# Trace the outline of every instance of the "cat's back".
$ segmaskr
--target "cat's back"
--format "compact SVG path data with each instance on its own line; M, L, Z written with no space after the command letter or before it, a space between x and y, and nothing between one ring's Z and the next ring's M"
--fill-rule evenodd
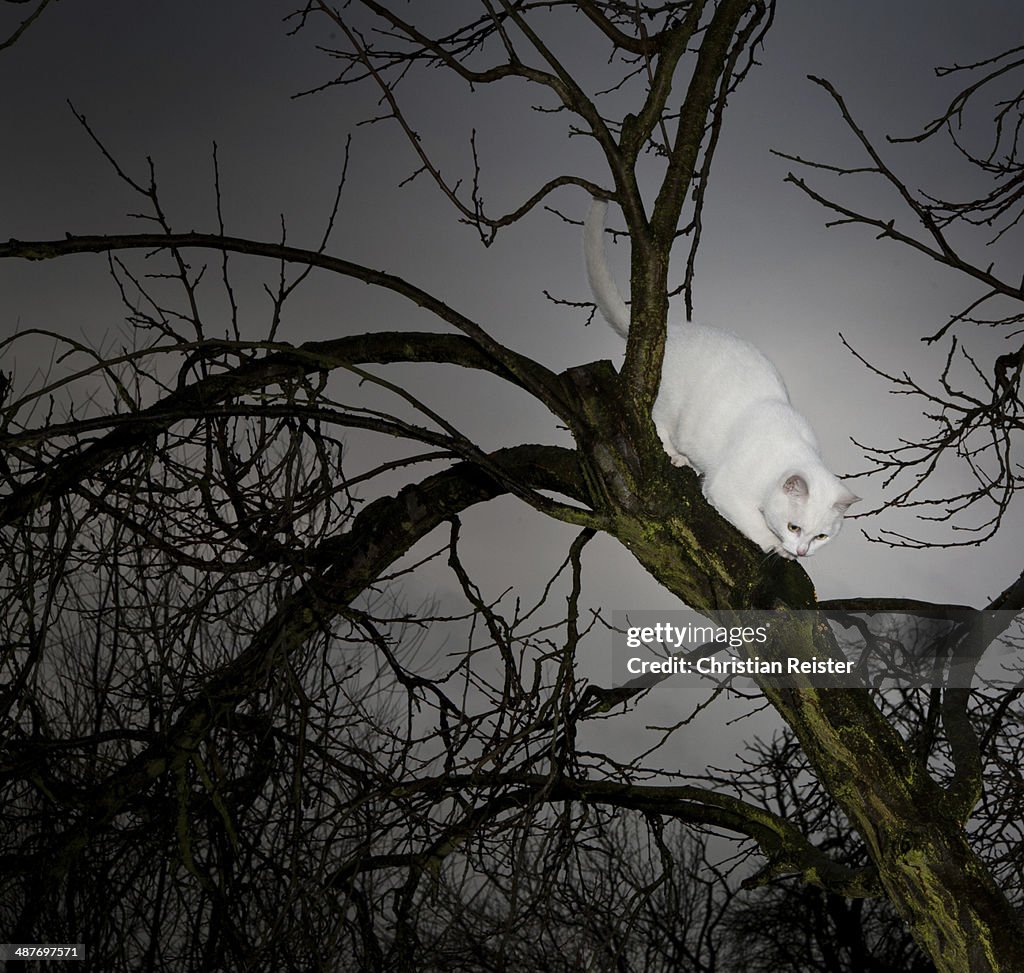
M700 324L670 325L667 333L661 385L652 415L657 429L670 452L684 457L701 472L708 473L720 467L730 454L743 446L743 437L753 433L756 419L779 409L792 411L784 382L773 364L751 343L728 331Z
M689 398L693 393L702 397L713 392L715 399L747 400L766 399L789 401L787 390L780 374L770 360L750 342L726 330L698 323L671 324L667 330L662 386L682 392Z

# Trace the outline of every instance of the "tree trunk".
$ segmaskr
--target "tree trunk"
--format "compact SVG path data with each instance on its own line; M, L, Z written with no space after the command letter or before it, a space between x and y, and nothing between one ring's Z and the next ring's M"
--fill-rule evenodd
M1024 940L1018 915L967 841L956 796L941 789L878 710L867 691L808 687L783 689L764 682L761 689L796 734L814 770L860 834L889 897L922 948L943 973L1021 973L1024 969ZM765 561L762 553L721 518L712 515L692 516L690 511L700 503L698 481L688 472L667 474L668 461L650 433L632 431L616 408L615 374L607 362L571 370L565 377L580 400L580 409L600 432L575 429L577 441L588 458L588 480L613 515L610 529L652 575L691 608L711 614L756 609L814 610L817 601L809 578L795 562ZM784 627L785 654L827 657L836 651L828 626L798 622Z

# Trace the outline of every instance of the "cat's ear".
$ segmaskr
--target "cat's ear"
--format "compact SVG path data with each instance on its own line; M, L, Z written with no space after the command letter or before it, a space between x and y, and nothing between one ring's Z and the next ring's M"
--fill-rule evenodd
M806 481L800 474L790 474L783 482L781 487L784 493L792 499L803 501L807 499L808 493L808 486Z
M860 498L842 486L840 498L835 501L834 506L838 511L844 514L850 505L860 501Z

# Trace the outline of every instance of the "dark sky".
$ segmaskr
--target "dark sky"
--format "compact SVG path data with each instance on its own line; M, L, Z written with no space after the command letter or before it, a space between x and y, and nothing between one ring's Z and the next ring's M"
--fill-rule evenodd
M133 177L146 180L146 156L153 157L167 214L177 229L215 229L211 150L218 143L227 232L276 241L284 214L290 243L316 246L352 136L348 175L332 252L409 277L477 319L501 340L557 368L603 357L619 360L622 345L611 332L543 299L543 289L572 300L586 298L577 231L540 210L484 249L425 178L397 189L417 163L394 125L355 126L376 109L371 88L336 88L302 99L292 95L331 79L338 66L316 46L342 43L319 22L289 38L288 6L265 2L92 0L53 5L18 45L0 53L0 223L3 237L38 238L143 228L126 215L142 208L83 132L66 104L70 99ZM768 152L772 148L844 164L863 163L828 97L805 77L823 74L835 83L872 137L909 133L943 107L956 81L935 79L934 66L988 57L1024 36L1024 6L1011 0L851 2L781 4L758 69L733 99L712 179L696 292L696 317L751 338L779 364L798 407L812 420L831 465L842 474L863 466L850 436L877 442L889 432L918 429L914 406L892 396L841 348L838 331L879 364L933 374L940 351L927 351L918 340L976 292L937 267L860 229L823 230L824 214L782 180L791 165ZM498 211L519 203L541 180L564 170L609 183L591 142L565 138L566 118L528 110L545 99L517 84L471 96L464 86L433 70L410 80L401 91L406 112L446 175L470 177L469 129L477 127L485 198ZM1018 514L1007 531L981 550L918 553L892 550L862 540L855 524L808 566L821 596L884 593L976 603L1009 583L1021 521ZM119 342L123 317L103 257L80 257L49 264L0 265L0 331L47 329L109 347ZM558 435L539 409L487 379L436 374L406 379L487 446ZM282 336L291 342L383 327L435 328L425 315L360 284L316 278L305 288L283 325ZM567 534L507 501L468 517L477 533L477 570L497 590L559 560ZM590 562L592 598L608 608L662 608L666 598L612 541L599 541ZM552 45L587 79L602 78L608 47L576 20L553 28ZM931 184L955 192L962 174L951 157L935 148L897 152L891 158ZM240 274L254 274L241 296L249 335L263 334L268 313L255 275L277 270L240 261ZM21 386L31 382L49 353L36 341L5 357ZM897 212L891 198L850 176L850 197ZM552 203L579 217L587 204L579 191L565 190ZM430 26L438 5L411 3L406 15ZM878 502L878 484L868 480L858 487L870 502ZM906 525L906 519L884 517L869 527ZM612 252L621 277L624 249Z

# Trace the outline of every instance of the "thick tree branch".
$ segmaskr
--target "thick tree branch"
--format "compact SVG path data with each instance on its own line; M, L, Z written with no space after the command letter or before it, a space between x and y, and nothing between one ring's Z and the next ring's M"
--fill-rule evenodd
M449 363L486 370L522 386L523 380L481 348L477 342L463 336L408 332L388 332L306 343L297 347L273 346L270 354L226 372L209 376L175 392L138 413L97 420L91 427L102 428L109 423L116 428L80 451L61 458L40 477L13 489L0 503L0 526L14 523L128 453L145 448L183 418L211 413L232 399L279 382L356 363L430 362ZM527 385L545 385L560 397L557 377L532 361L507 350L503 356L521 376L529 376ZM28 437L45 437L60 434L65 430L44 428L34 433L11 434L0 438L0 447L23 441ZM212 351L221 348L223 343L211 342ZM67 430L73 432L79 424L69 422Z
M429 792L438 800L453 793L482 791L493 792L501 810L511 806L533 806L539 802L574 802L597 806L619 807L678 820L688 824L722 828L754 839L768 861L772 876L797 873L805 882L849 897L872 897L882 893L874 868L850 868L831 860L789 821L761 807L709 788L686 785L655 785L524 774L481 774L475 775L448 774L394 785L392 790L407 798ZM765 872L757 884L768 880Z
M675 237L680 215L696 172L699 152L706 139L708 120L715 102L725 90L719 83L732 62L729 56L740 21L749 14L756 20L765 14L765 6L760 0L721 0L702 37L696 64L683 101L677 130L665 174L657 195L649 227L637 225L622 197L632 242L631 265L631 322L625 360L622 371L624 387L637 417L650 415L660 382L668 307L668 255Z
M221 235L194 233L176 234L144 234L97 236L72 236L56 241L20 241L12 239L0 245L0 258L44 260L76 253L106 253L117 250L141 249L151 251L181 249L192 247L259 256L326 270L392 291L422 307L474 340L478 346L514 374L524 360L488 335L479 325L424 290L399 277L323 253L288 246ZM547 381L540 380L547 370L532 362L527 373L517 376L528 390L561 417L568 411L558 392L558 383L552 373L547 372Z

